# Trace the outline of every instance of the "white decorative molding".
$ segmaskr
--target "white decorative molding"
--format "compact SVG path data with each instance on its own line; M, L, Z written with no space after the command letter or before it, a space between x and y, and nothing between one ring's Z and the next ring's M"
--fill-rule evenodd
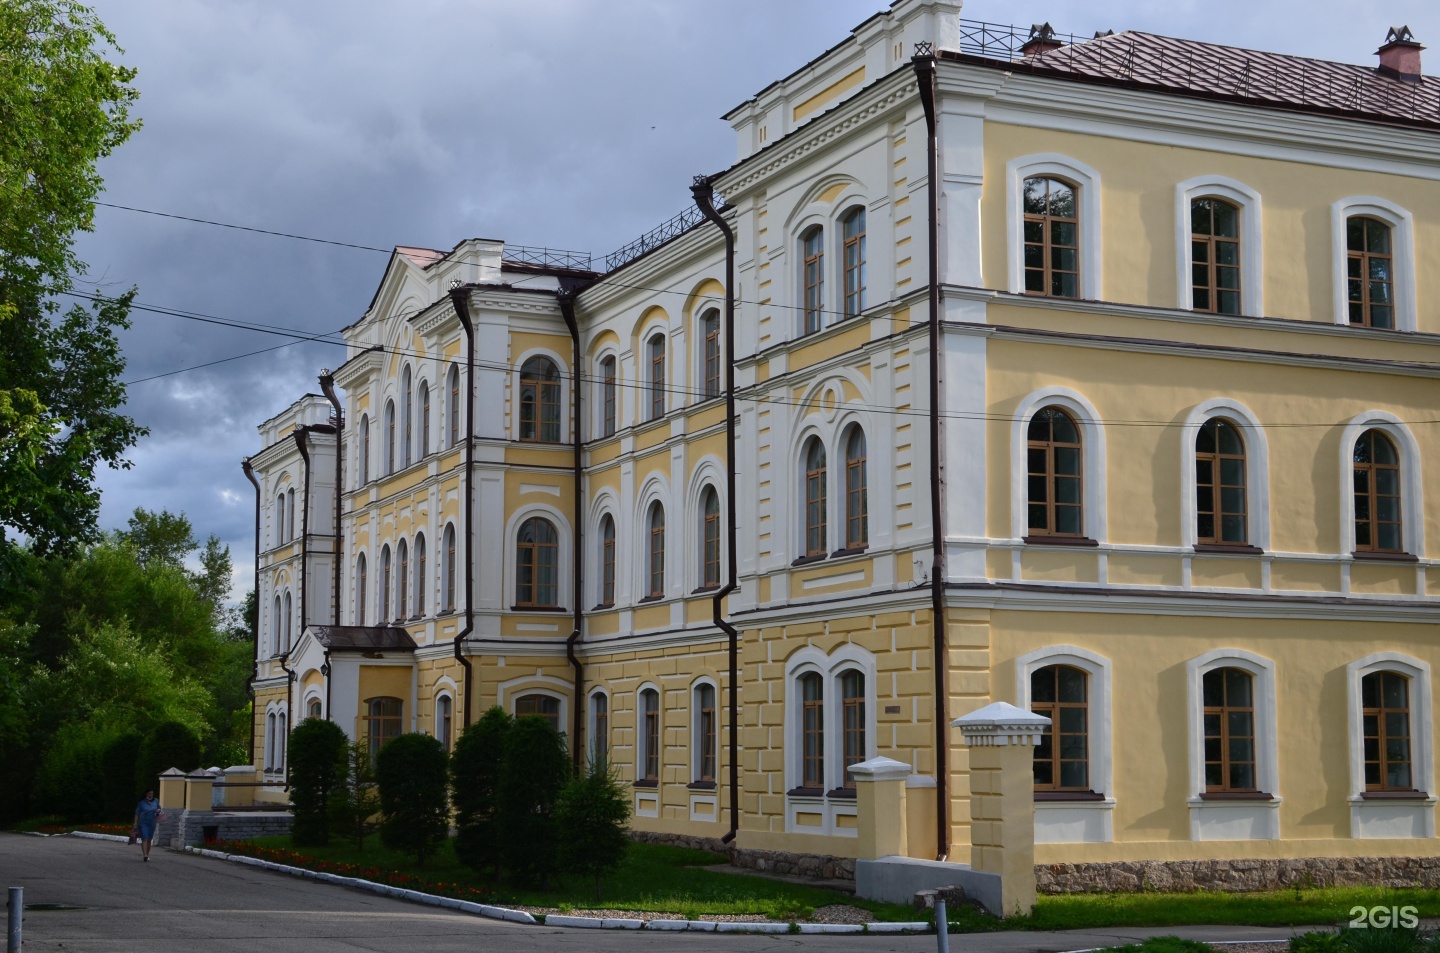
M1191 836L1195 840L1279 839L1279 785L1275 666L1272 660L1242 649L1221 648L1205 653L1187 662L1189 759ZM1225 667L1238 668L1252 677L1256 785L1261 793L1269 795L1268 799L1226 801L1203 799L1206 788L1205 775L1203 678L1208 671Z
M1006 167L1007 252L1009 291L1016 294L1025 293L1023 251L1024 241L1023 229L1024 221L1023 196L1025 179L1042 176L1062 179L1076 189L1079 245L1079 298L1103 301L1103 275L1100 174L1094 169L1081 161L1056 153L1039 153L1009 160Z
M952 721L951 726L960 729L966 744L971 747L1034 746L1039 744L1045 728L1050 726L1051 721L1048 717L1031 712L999 700Z
M1402 547L1404 552L1422 558L1426 555L1421 455L1418 443L1406 423L1394 414L1372 409L1353 418L1344 426L1339 444L1340 469L1338 486L1341 507L1339 551L1343 557L1355 551L1355 527L1353 481L1355 443L1367 430L1374 429L1385 433L1395 443L1400 462Z
M1183 310L1193 310L1191 271L1191 201L1198 198L1215 197L1229 201L1238 207L1240 220L1241 266L1241 314L1249 316L1264 316L1263 232L1260 193L1236 180L1218 175L1207 175L1189 179L1177 184L1175 191L1175 240L1177 275L1177 307Z
M1102 544L1108 540L1106 437L1099 412L1083 395L1069 387L1051 386L1033 392L1022 399L1016 409L1011 426L1011 533L1017 540L1028 535L1028 486L1027 475L1028 428L1034 413L1047 406L1057 406L1070 413L1081 435L1082 497L1082 534Z
M1197 503L1196 444L1200 428L1210 419L1220 417L1236 425L1244 442L1246 471L1246 488L1247 544L1269 551L1271 514L1268 454L1268 443L1264 426L1250 409L1240 402L1226 398L1214 398L1196 405L1187 416L1182 429L1181 482L1181 547L1192 548L1197 544Z
M1332 283L1334 302L1334 320L1337 325L1349 326L1348 267L1347 223L1349 218L1357 216L1373 217L1391 226L1391 244L1394 330L1413 332L1417 331L1417 311L1413 215L1406 209L1386 199L1374 196L1356 196L1338 200L1331 205Z
M1113 795L1112 701L1113 683L1110 659L1093 651L1072 645L1056 645L1035 649L1016 658L1016 695L1018 707L1028 710L1031 704L1031 677L1036 670L1053 665L1068 665L1087 673L1089 776L1090 789L1098 794ZM1113 798L1108 802L1113 806Z
M1435 836L1435 804L1433 730L1430 667L1425 661L1397 652L1384 651L1371 654L1350 663L1346 668L1348 748L1349 752L1351 836L1355 838L1429 838ZM1409 730L1412 783L1418 793L1415 801L1365 799L1362 679L1367 675L1385 670L1406 676L1409 693Z

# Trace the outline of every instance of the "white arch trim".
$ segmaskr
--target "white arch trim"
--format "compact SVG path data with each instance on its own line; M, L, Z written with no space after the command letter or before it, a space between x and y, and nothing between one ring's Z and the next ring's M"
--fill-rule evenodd
M1194 840L1279 839L1279 788L1275 662L1253 652L1223 647L1203 654L1187 662L1188 716L1191 833ZM1224 667L1233 667L1249 673L1253 679L1255 734L1256 783L1260 791L1271 796L1267 799L1214 801L1204 799L1205 781L1203 678L1208 671Z
M1413 332L1417 330L1417 313L1413 216L1409 211L1386 199L1374 196L1355 196L1338 200L1331 205L1332 279L1335 324L1349 325L1347 222L1350 217L1368 215L1391 226L1395 325L1396 330Z
M1404 552L1419 557L1426 554L1424 534L1423 489L1419 445L1406 424L1394 414L1382 411L1368 411L1348 421L1341 435L1339 484L1341 504L1340 551L1343 556L1355 552L1355 527L1353 481L1353 454L1355 443L1364 432L1371 429L1379 430L1393 439L1400 454L1402 506L1401 522Z
M1410 728L1412 783L1419 793L1430 795L1432 803L1435 795L1434 774L1433 729L1430 666L1422 660L1400 653L1387 651L1374 653L1349 663L1346 670L1350 755L1351 801L1361 800L1365 791L1362 680L1366 675L1384 671L1392 671L1406 676L1410 682ZM1430 831L1426 836L1434 836L1433 809L1427 809Z
M1226 419L1240 427L1246 455L1246 502L1248 543L1264 551L1270 548L1270 507L1268 445L1265 429L1255 414L1243 404L1227 398L1215 398L1196 405L1187 416L1182 431L1181 480L1182 546L1193 549L1197 541L1196 441L1200 428L1209 420L1217 417Z
M1108 541L1105 433L1097 410L1082 394L1068 387L1051 387L1033 392L1022 400L1016 410L1012 425L1011 458L1011 509L1012 537L1019 539L1028 535L1028 487L1027 472L1028 428L1034 413L1047 406L1058 406L1070 412L1080 430L1082 443L1082 497L1083 505L1082 528L1086 537L1101 543Z
M511 439L519 441L521 419L520 408L521 390L520 383L522 370L526 362L533 357L544 357L554 364L559 375L560 431L560 443L571 441L570 431L573 415L567 410L571 405L571 388L574 376L568 361L549 348L530 348L520 353L512 363L511 376ZM462 405L465 398L462 392Z
M1103 300L1100 174L1094 169L1081 161L1056 153L1039 153L1012 159L1006 166L1007 208L1007 249L1009 292L1016 294L1024 294L1023 226L1024 222L1023 197L1025 179L1038 176L1053 176L1067 181L1076 187L1079 237L1079 297L1083 299Z
M1190 208L1192 200L1205 197L1218 197L1234 203L1240 212L1241 268L1241 314L1252 316L1264 316L1263 284L1263 240L1261 196L1256 190L1234 179L1219 175L1205 175L1186 180L1176 185L1176 227L1175 240L1177 275L1177 308L1187 311L1193 310L1191 271L1191 221Z
M1084 671L1089 677L1089 760L1091 790L1101 794L1113 795L1112 729L1112 684L1111 663L1109 659L1090 650L1071 645L1053 645L1027 652L1016 659L1016 690L1017 706L1027 710L1031 707L1031 677L1036 670L1053 665L1067 665Z

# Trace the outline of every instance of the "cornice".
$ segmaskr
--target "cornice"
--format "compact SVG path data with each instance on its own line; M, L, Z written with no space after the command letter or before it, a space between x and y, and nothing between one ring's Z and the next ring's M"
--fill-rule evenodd
M723 263L723 238L719 230L707 222L676 237L604 276L580 294L581 316L586 323L604 320L610 315L601 313L632 306L631 298L641 298L670 290L660 286L677 282L678 272L689 270L698 273ZM736 223L736 213L728 211L722 212L733 229ZM673 290L682 305L690 289ZM700 261L706 255L715 256L714 261ZM667 312L678 313L680 308L665 307Z
M334 380L342 389L351 390L351 385L362 378L382 369L384 361L384 350L377 346L367 348L346 361L333 374Z

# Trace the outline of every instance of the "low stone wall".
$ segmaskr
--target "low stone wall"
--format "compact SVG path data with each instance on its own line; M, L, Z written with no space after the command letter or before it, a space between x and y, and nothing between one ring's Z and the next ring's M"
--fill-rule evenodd
M227 841L251 839L257 837L283 835L290 833L292 815L288 812L266 812L250 811L239 813L185 811L187 812L169 812L157 831L156 842L174 847L202 845L205 841L205 828L215 826L218 839Z
M1365 886L1440 888L1440 857L1346 857L1248 860L1149 861L1036 865L1037 892L1044 894L1060 894L1094 892L1182 892L1200 890L1236 892L1268 890L1294 887Z
M719 838L636 830L631 829L630 834L631 839L638 842L707 851L728 857L730 852L728 847Z
M835 856L737 848L725 844L718 838L647 831L631 830L630 835L635 841L708 851L729 858L733 865L764 872L853 881L855 877L855 859Z

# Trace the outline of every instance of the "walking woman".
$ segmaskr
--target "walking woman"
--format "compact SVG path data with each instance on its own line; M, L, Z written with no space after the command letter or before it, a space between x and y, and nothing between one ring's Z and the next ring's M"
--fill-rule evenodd
M134 823L135 836L139 839L142 849L142 860L148 862L152 844L161 813L159 803L154 790L147 791L143 799L138 802L135 812Z

